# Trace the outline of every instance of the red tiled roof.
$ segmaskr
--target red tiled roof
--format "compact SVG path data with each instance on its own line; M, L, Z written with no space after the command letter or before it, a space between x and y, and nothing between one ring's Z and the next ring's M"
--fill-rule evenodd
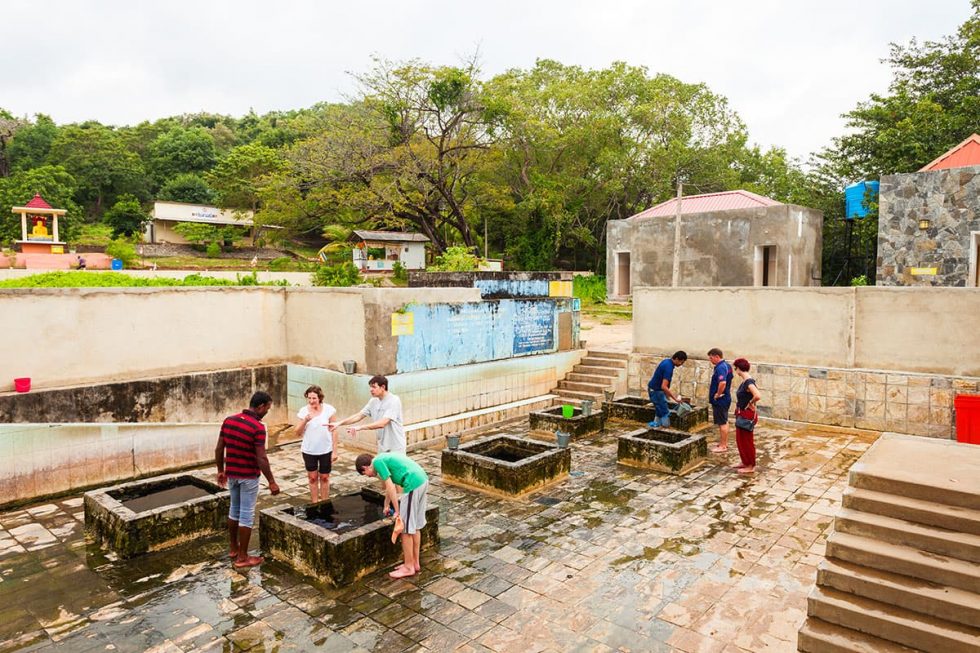
M980 135L974 133L962 142L919 170L921 171L931 171L969 166L980 165Z
M24 206L29 208L52 209L52 207L41 197L39 193L34 194L36 195Z
M739 209L754 208L780 205L781 203L766 197L743 190L728 191L681 197L681 215L688 214ZM675 198L654 206L632 216L627 219L666 217L676 216L677 199Z

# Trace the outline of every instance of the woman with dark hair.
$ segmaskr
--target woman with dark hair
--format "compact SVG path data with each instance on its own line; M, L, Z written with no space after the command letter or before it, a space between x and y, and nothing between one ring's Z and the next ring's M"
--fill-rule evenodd
M304 393L307 402L297 414L296 434L303 437L301 449L309 484L312 504L329 498L329 486L332 463L336 460L339 453L335 435L331 427L336 414L335 408L329 404L323 404L324 394L319 385L311 385Z
M755 406L761 398L755 380L749 375L750 363L746 358L739 358L732 362L736 375L742 380L736 392L736 442L741 462L736 468L738 473L743 474L755 473L756 455L754 441L754 428L758 421L758 414Z

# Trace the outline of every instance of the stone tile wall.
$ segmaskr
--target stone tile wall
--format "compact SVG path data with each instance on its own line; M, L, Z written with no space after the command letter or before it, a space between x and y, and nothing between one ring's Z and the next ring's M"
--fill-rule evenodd
M892 431L948 439L955 437L953 406L956 394L974 394L980 391L980 378L906 373L888 371L764 364L753 364L752 374L762 395L760 414L765 417L881 431ZM706 404L712 366L708 360L690 360L675 373L674 384L680 383L681 393L693 397L698 404ZM642 396L657 364L668 355L631 354L628 383L631 394Z
M980 165L944 170L882 176L880 186L877 279L877 285L965 286L969 284L971 232L980 231ZM937 267L937 275L912 276L912 268L928 268ZM929 220L929 227L923 230L918 227L921 219Z

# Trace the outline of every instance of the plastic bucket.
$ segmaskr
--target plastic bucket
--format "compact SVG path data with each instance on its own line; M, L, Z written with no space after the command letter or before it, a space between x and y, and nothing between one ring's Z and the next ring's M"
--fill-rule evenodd
M957 442L964 443L980 444L980 395L957 395L954 400L955 412L956 436Z
M457 450L460 444L461 436L459 435L451 435L447 437L447 445L450 450Z
M574 406L567 404L562 405L562 416L567 419L574 417Z
M31 379L28 377L21 378L14 378L14 385L16 392L21 393L25 393L30 391L31 387Z
M123 261L117 258L113 258L111 262L110 266L112 270L123 270Z

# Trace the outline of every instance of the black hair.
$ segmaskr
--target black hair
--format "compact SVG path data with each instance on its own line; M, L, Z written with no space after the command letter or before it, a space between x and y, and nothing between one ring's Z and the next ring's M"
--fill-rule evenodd
M674 353L672 357L673 360L685 361L688 359L688 355L683 350L679 350Z
M266 391L257 391L252 396L250 400L250 408L253 409L272 402L272 398Z

